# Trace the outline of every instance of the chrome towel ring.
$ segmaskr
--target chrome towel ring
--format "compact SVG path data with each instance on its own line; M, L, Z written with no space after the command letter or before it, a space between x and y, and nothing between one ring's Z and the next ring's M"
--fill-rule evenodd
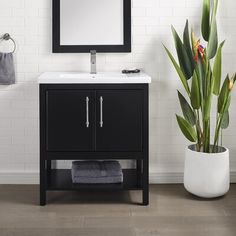
M14 53L16 49L16 44L15 40L11 37L9 33L5 33L4 35L0 37L1 42L3 40L7 40L5 41L11 40L12 41L14 45L14 49L13 49L12 53Z

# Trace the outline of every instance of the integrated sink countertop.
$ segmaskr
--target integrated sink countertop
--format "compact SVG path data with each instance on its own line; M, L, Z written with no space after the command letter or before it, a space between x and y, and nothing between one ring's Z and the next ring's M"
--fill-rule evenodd
M91 84L89 83L96 84L100 84L100 83L104 84L121 83L121 84L128 83L151 83L151 77L144 73L132 74L124 74L117 72L105 72L94 74L87 73L71 72L45 72L39 76L38 81L39 84Z

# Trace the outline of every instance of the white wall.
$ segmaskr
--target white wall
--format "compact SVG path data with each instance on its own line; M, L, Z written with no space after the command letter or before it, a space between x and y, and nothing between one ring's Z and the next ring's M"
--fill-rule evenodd
M36 80L39 74L46 71L69 71L73 70L82 71L89 71L89 54L51 54L51 0L0 0L0 34L9 32L16 41L18 46L16 57L17 84L9 86L0 86L0 183L29 183L38 181L39 161L39 139L38 124L39 120L38 103L38 87ZM150 169L152 182L177 182L182 181L182 176L184 160L184 148L187 143L177 127L174 114L180 111L175 90L182 87L177 76L163 50L162 42L166 44L169 48L173 49L173 41L171 37L170 24L174 24L178 30L182 30L187 17L194 29L198 32L201 12L201 1L197 0L133 0L132 15L132 29L133 33L132 46L132 54L99 54L97 59L99 71L108 71L119 70L129 67L140 67L153 77L153 82L150 86ZM235 14L236 0L220 0L219 13L219 21L220 39L228 38L224 50L224 73L236 71L236 18ZM231 126L225 133L225 145L231 149L231 170L236 172L236 100L234 96L231 112Z

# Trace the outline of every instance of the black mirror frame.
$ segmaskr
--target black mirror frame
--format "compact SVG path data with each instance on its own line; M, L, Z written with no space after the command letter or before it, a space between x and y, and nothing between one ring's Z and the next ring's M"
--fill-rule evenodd
M123 3L124 11L124 44L122 45L60 45L60 0L52 0L53 5L52 9L53 9L52 15L53 13L52 33L53 37L52 44L52 52L55 53L87 53L91 51L92 50L96 50L96 52L100 52L102 53L109 52L107 53L120 52L131 52L131 0L123 0L124 4Z

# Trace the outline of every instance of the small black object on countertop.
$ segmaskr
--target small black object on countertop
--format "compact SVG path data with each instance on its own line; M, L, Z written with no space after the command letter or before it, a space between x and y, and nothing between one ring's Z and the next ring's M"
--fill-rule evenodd
M140 73L140 69L125 69L121 71L123 72L121 73L125 74L138 73Z

